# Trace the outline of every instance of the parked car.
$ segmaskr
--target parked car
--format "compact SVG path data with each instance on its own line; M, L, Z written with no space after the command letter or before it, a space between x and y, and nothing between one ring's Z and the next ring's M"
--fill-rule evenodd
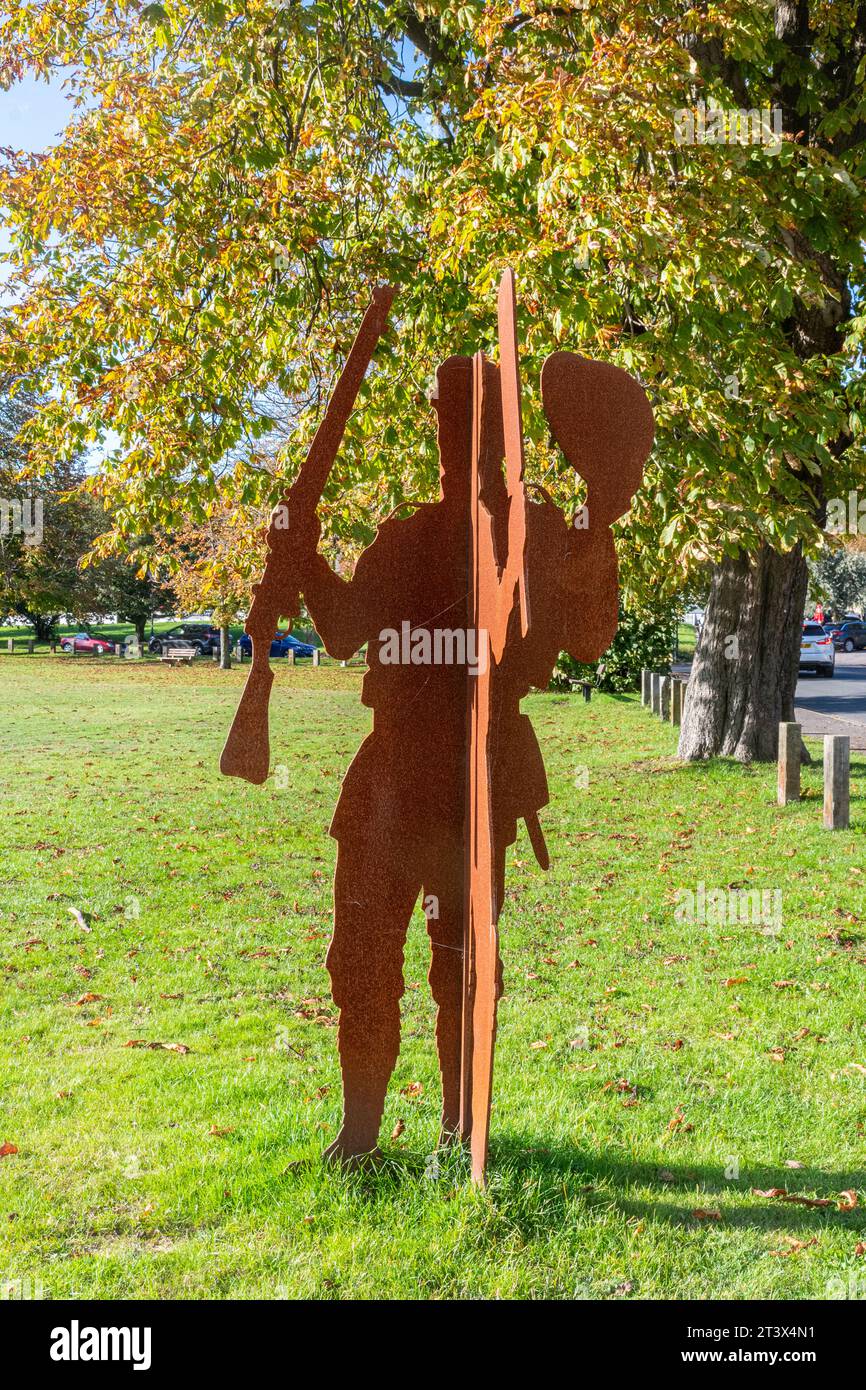
M833 637L827 632L823 625L807 620L803 624L800 653L800 669L811 668L818 674L829 677L834 676L835 664L835 649Z
M220 639L219 629L209 623L187 623L174 626L163 633L153 635L148 643L150 651L159 654L173 645L184 644L194 646L201 655L211 655L219 649Z
M270 644L270 657L285 657L291 649L294 653L296 658L302 657L311 658L316 649L312 644L306 643L290 634L281 636L277 634ZM245 653L250 654L252 650L252 641L248 634L244 633L240 639L240 646Z
M824 625L830 633L836 649L848 652L866 649L866 625L859 621L846 621L838 624Z
M107 639L91 637L88 633L84 632L69 636L61 636L60 641L61 650L65 652L80 652L98 655L105 653L113 653L115 649L115 643Z

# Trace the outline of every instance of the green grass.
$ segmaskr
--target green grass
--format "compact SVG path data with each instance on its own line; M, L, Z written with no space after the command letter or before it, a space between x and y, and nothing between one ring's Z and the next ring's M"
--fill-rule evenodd
M462 1154L430 1161L437 1128L438 1096L422 915L413 922L407 954L404 1041L383 1125L386 1164L376 1173L346 1177L321 1166L318 1155L337 1130L340 1095L333 1012L323 960L329 934L334 844L325 833L344 769L369 724L354 670L280 670L273 695L273 748L284 773L260 790L219 778L216 762L244 674L37 658L0 662L5 845L0 946L0 1137L19 1151L0 1160L0 1278L40 1282L45 1297L381 1297L826 1298L829 1280L866 1270L854 1247L866 1236L864 1209L837 1210L837 1193L863 1187L866 1110L863 905L866 765L855 754L851 832L821 830L819 765L804 771L805 800L783 810L775 805L773 767L678 766L673 735L629 698L537 696L527 701L546 755L553 802L543 816L555 867L543 876L524 836L509 854L509 894L502 922L507 994L501 1006L488 1190L472 1190ZM784 925L777 937L750 925L703 927L674 919L677 888L781 887ZM820 1209L751 1194L774 1187L834 1201ZM125 1045L136 1040L185 1045L189 1053ZM412 1082L423 1083L420 1099L400 1094Z
M677 651L681 659L691 659L694 655L696 640L696 632L693 625L680 622L678 626L677 645Z

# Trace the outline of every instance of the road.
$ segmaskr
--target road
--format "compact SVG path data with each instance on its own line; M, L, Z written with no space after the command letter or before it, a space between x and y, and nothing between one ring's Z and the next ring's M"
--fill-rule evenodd
M795 694L795 719L801 724L803 735L816 737L825 734L848 734L852 749L866 750L866 652L845 653L837 652L835 676L831 678L800 672ZM684 663L673 666L674 672L687 681L691 667Z
M827 733L849 734L852 748L866 749L866 652L845 653L837 651L835 677L829 678L801 672L796 689L795 700L796 717L805 735L819 735Z

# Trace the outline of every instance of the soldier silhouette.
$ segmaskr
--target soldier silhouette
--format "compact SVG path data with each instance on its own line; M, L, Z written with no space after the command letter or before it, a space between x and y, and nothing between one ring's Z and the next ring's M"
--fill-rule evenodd
M413 909L422 894L431 948L429 981L437 1009L436 1036L443 1093L442 1143L460 1132L466 803L467 686L479 661L492 660L481 635L469 632L469 513L473 418L473 363L457 355L439 366L432 403L438 417L441 499L383 523L348 582L333 572L318 550L319 521L301 510L289 520L296 566L308 610L329 654L347 660L366 642L368 665L361 698L374 712L373 728L346 773L330 832L338 842L334 895L334 931L326 962L340 1014L338 1040L344 1090L343 1126L325 1156L348 1163L376 1151L388 1084L399 1052L404 943ZM593 660L607 648L617 626L617 565L610 524L628 509L652 441L652 415L641 387L621 369L558 352L543 365L542 400L553 438L587 485L586 504L576 528L540 487L526 507L526 579L532 622L523 636L517 599L508 618L507 638L492 680L490 766L495 921L504 896L505 855L523 818L541 867L549 863L537 812L550 800L540 747L519 701L533 687L545 689L561 649L579 660ZM503 475L504 441L498 367L486 361L480 481L500 571L505 564L510 500Z

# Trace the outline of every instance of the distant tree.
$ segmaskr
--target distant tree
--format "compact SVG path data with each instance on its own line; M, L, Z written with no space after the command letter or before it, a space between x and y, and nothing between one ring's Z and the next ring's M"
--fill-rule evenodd
M249 606L251 579L263 562L266 513L258 511L252 518L248 511L240 511L222 495L211 505L204 520L187 522L176 529L171 540L171 553L173 564L172 585L182 612L209 610L220 630L220 663L222 670L231 667L229 626Z
M820 598L832 612L839 614L862 607L866 599L866 551L844 547L826 550L810 568L811 590L816 598Z
M163 580L158 569L153 574L146 560L141 561L137 553L129 555L109 555L93 564L90 581L92 610L101 614L116 613L118 620L133 624L138 642L144 644L147 623L156 611L176 606L177 599L174 589Z

